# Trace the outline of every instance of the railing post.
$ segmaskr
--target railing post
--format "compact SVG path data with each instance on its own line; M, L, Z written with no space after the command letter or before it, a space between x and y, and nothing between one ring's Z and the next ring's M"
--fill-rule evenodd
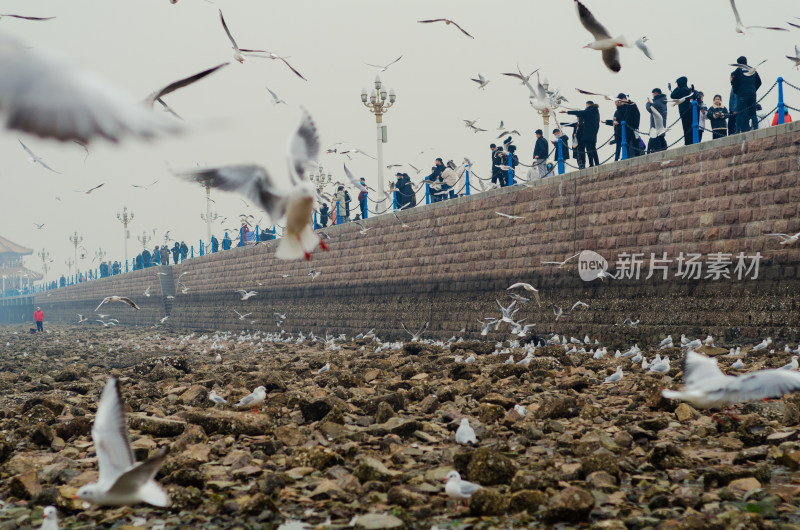
M696 100L692 100L692 113L693 111L692 124L693 133L692 142L694 144L699 143L699 133L698 110L698 103Z
M315 210L313 213L313 226L314 230L316 230L318 229L317 218L317 213Z
M557 145L558 153L557 151L558 159L558 174L561 175L565 173L565 167L563 155L563 143L561 140L562 135L557 138Z
M127 259L125 262L125 272L127 273L129 270L129 265Z
M397 212L397 191L394 191L393 194L393 211Z
M626 122L624 121L620 123L621 129L621 159L626 160L629 155L628 150L627 139Z
M365 192L364 201L364 207L362 212L362 216L363 220L368 218L368 192Z
M338 200L336 203L336 225L340 224L340 203Z
M273 239L276 239L277 237L276 231L276 227L277 226L273 225L272 234L273 232Z
M465 174L465 178L466 194L468 197L470 194L470 184L469 175L470 177L469 168L469 164L466 164L465 168L466 168Z
M240 227L240 242L238 246L244 246L244 234L243 227Z
M430 204L430 186L429 182L426 182L426 205Z
M510 152L509 154L508 161L509 168L508 173L508 186L513 186L514 184L513 155L514 154Z
M199 240L199 255L202 257L204 254L204 245L202 240Z
M193 258L194 257L193 253L194 254L193 246L194 245L190 246L190 258Z
M777 81L778 85L778 124L785 124L785 109L783 87L783 83L784 81L782 77L778 77Z
M260 240L260 234L259 227L260 226L256 225L255 230L255 242L259 242ZM315 211L314 213L316 213ZM316 229L316 226L315 227Z

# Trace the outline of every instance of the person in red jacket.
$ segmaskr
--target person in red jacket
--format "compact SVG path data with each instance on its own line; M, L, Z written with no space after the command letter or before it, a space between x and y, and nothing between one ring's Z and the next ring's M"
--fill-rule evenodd
M36 323L38 333L39 332L43 332L43 326L44 314L40 307L37 307L35 312L34 313L34 319Z

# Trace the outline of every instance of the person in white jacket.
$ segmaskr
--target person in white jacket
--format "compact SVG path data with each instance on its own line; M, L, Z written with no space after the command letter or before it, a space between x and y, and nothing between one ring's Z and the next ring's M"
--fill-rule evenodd
M454 161L448 161L444 170L441 176L443 184L442 189L443 192L449 190L449 197L450 198L455 198L455 187L458 182L459 178ZM443 196L443 199L448 198L447 196Z

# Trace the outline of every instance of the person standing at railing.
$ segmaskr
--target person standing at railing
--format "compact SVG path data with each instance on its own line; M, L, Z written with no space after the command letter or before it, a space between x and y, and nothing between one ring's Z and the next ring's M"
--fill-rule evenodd
M142 253L142 263L144 268L148 268L151 267L151 254L146 248Z
M169 260L170 252L166 245L163 245L160 249L160 263L163 265L169 265Z
M693 107L692 103L694 90L688 86L688 77L682 76L676 80L677 87L671 92L670 97L674 100L684 99L678 106L678 109L684 134L684 145L692 145L693 141Z
M652 131L656 128L654 116L650 113L652 108L661 115L663 122L665 128L668 124L667 119L668 110L667 105L667 96L663 94L660 88L654 88L651 93L653 97L652 100L648 100L646 104L646 109L650 115L650 130ZM666 150L668 146L666 139L666 133L655 137L651 137L648 142L647 153L653 153Z
M733 72L731 79L731 85L737 99L736 109L737 117L737 132L744 132L758 128L757 106L757 90L761 87L762 81L757 71L750 75L746 75L746 71L740 67ZM737 60L737 64L742 65L747 65L747 58L741 55Z
M171 250L174 265L179 263L180 250L180 246L179 244L176 240Z
M390 190L394 195L393 199L394 203L393 206L399 210L404 208L408 202L408 197L405 192L405 189L403 173L397 171L396 176L397 180L391 184Z
M708 107L704 103L704 93L701 91L697 91L696 94L697 98L698 126L698 142L702 142L702 136L707 124L707 115Z
M563 160L569 159L569 148L568 137L559 129L554 129L553 134L556 139L550 142L554 145L554 156L558 161L559 150L558 152L559 142L561 145L561 155Z
M432 173L424 178L428 182L431 196L430 198L431 202L437 202L441 200L441 196L435 194L441 189L441 175L444 170L444 164L441 158L436 158L435 164L432 168Z
M329 207L327 203L323 203L319 211L319 225L323 228L327 227L329 219L330 211Z
M533 164L538 170L540 178L544 178L547 173L547 165L548 149L547 142L543 137L543 132L540 128L535 131L536 140L533 153Z
M189 252L189 251L188 247L184 241L182 241L180 247L180 253L181 261L186 260L188 256ZM230 247L230 241L229 243L229 249Z
M414 207L417 204L415 191L410 177L407 173L403 173L402 178L402 184L401 189L405 199L406 208Z
M508 174L498 167L502 163L503 155L502 147L498 147L495 143L490 144L492 170L491 183L503 186L504 179Z
M218 251L219 243L217 238L213 235L211 237L211 251L212 253L216 253ZM176 245L177 247L177 243L176 241Z
M599 106L590 100L586 102L584 110L570 111L560 111L577 117L580 121L580 125L578 129L578 150L580 159L580 153L585 152L588 160L589 168L600 164L596 146L600 123Z
M458 176L455 170L456 166L452 160L448 160L446 166L441 175L442 183L441 192L448 192L450 193L441 195L441 199L444 200L448 198L455 198L455 193L454 188L458 180Z
M358 195L358 199L361 217L363 219L367 219L367 189L369 189L365 182L365 178L361 177L359 181L362 188L363 188Z

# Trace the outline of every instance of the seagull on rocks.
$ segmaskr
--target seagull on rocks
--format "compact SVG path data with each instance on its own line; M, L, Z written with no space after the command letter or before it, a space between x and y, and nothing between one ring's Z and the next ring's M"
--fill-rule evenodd
M287 188L277 183L261 165L234 165L211 168L180 174L184 178L227 191L238 191L260 205L274 221L286 216L285 236L280 239L274 256L279 259L311 259L311 252L318 246L327 251L327 246L319 235L315 233L311 225L312 213L315 207L316 187L305 178L306 170L317 162L320 144L315 123L306 111L302 109L300 121L287 146L287 156L291 186Z
M623 371L622 366L618 366L615 373L610 376L609 376L604 380L604 384L612 383L620 381L623 377Z
M738 376L725 375L719 370L716 360L689 350L684 361L684 378L685 386L683 391L662 390L662 395L666 398L686 401L699 408L718 408L743 402L772 398L779 398L788 393L800 391L800 373L781 369L769 369L752 372Z
M669 358L665 356L665 357L657 361L656 360L650 365L649 372L654 373L664 374L670 371L670 362Z
M514 359L513 355L510 355L508 359L505 362L504 360L504 364L514 364Z
M521 405L517 404L515 404L513 408L520 416L524 417L527 415L528 409L525 407Z
M43 511L43 517L44 519L41 526L40 525L40 530L59 530L57 511L54 506L46 506Z
M447 496L457 501L469 499L475 492L483 487L479 485L468 481L463 480L458 472L454 470L448 473L446 480L445 492ZM455 508L458 509L458 503Z
M167 448L163 447L152 457L143 462L135 463L131 447L120 392L116 378L110 378L101 395L92 431L99 468L99 478L98 482L81 486L75 497L100 505L131 505L145 502L156 506L165 507L169 505L169 497L153 479L167 457Z
M791 362L781 367L780 369L785 370L795 371L797 370L799 365L798 360L798 356L792 356L791 361Z
M330 363L326 363L325 365L320 368L317 372L317 374L322 374L327 372L330 371L331 365L330 367Z
M771 337L767 337L769 338L765 339L760 343L753 347L750 351L753 352L762 350L767 348L772 342L772 341Z
M223 360L223 359L220 353L217 353L215 357L215 362L218 364L222 364Z
M216 404L224 405L228 402L224 398L217 394L216 390L212 389L209 393L208 396L209 400Z
M258 412L257 405L264 402L266 398L266 388L263 386L258 386L252 393L245 396L236 404L237 407L241 407L252 406L252 412Z
M742 369L745 367L741 358L738 358L731 366L731 368L738 369Z
M455 441L460 444L477 444L477 440L475 432L471 426L470 427L469 421L465 416L461 421L459 426L455 434Z
M139 310L139 306L129 298L120 296L113 295L104 298L99 305L95 308L95 312L102 306L107 303L122 302L128 305L134 309Z

